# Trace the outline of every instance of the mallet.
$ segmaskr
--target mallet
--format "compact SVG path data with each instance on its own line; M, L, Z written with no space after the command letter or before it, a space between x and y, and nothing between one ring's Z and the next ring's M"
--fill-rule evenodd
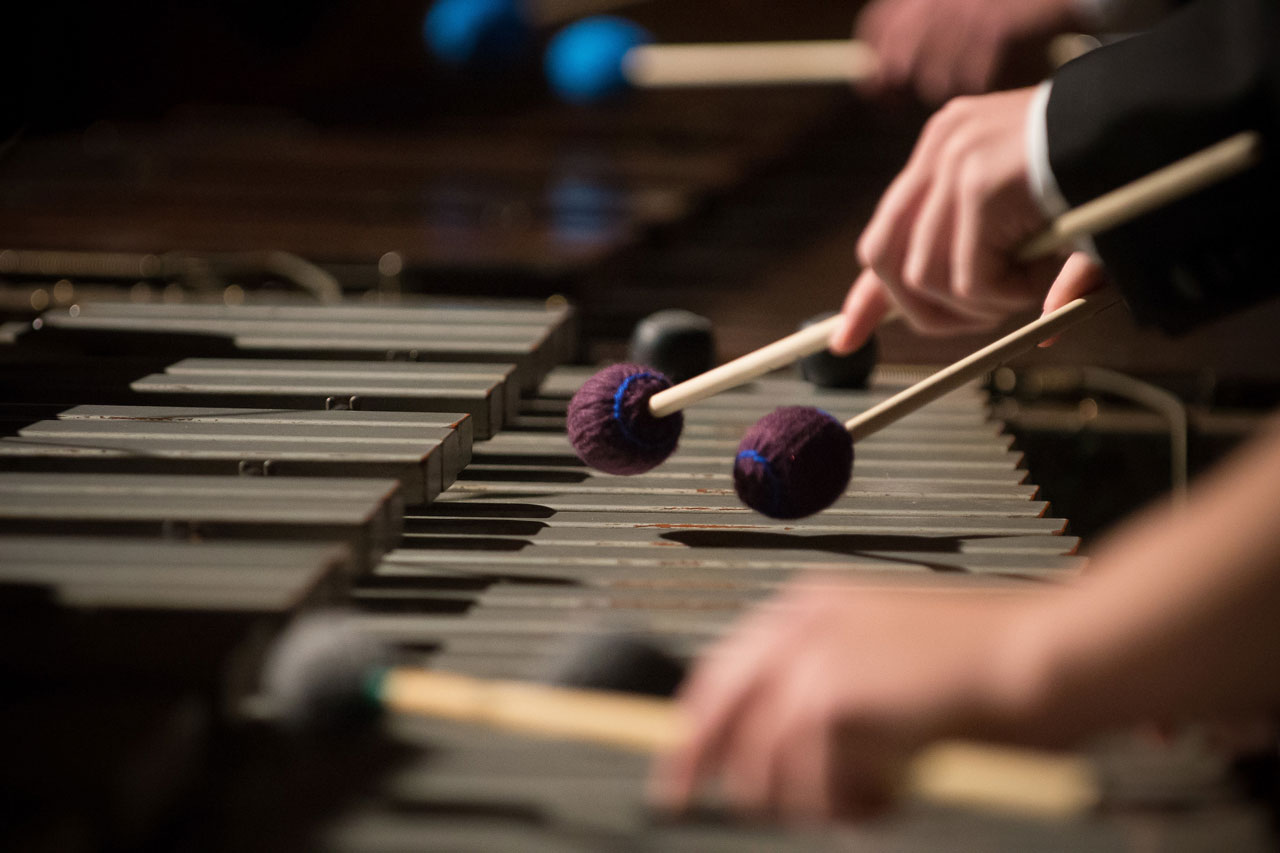
M632 89L659 89L688 87L857 83L870 79L877 73L878 58L873 48L860 40L850 39L722 43L656 44L651 33L634 23L618 16L603 15L579 20L560 31L549 43L543 63L550 86L567 102L586 103L602 100ZM1078 36L1065 35L1057 38L1047 51L1050 61L1079 54Z
M422 22L422 38L430 53L446 64L480 70L504 68L530 52L540 30L546 30L587 14L596 14L635 3L639 0L561 0L551 3L540 0L435 0L428 9Z
M827 508L843 493L851 476L854 444L943 395L979 377L1009 359L1118 302L1120 296L1108 291L1071 301L843 423L829 414L810 407L782 407L756 423L744 436L734 463L735 489L742 500L753 509L775 518L800 518ZM1024 245L1018 257L1030 261L1061 249L1081 236L1106 230L1247 169L1260 161L1262 141L1259 133L1247 130L1114 190L1063 214L1045 231Z
M596 15L565 27L549 42L544 64L550 86L566 101L584 103L600 100L633 88L657 88L798 83L853 82L866 79L875 73L877 61L874 51L867 44L852 39L749 43L657 45L647 30L621 17Z
M630 362L648 365L677 382L683 382L714 367L715 349L714 331L708 318L681 309L665 309L650 314L636 324L628 344L628 358Z
M378 711L454 720L548 738L599 743L637 752L659 752L677 746L685 735L685 721L671 700L595 690L569 689L525 682L488 680L387 664L390 655L341 613L319 612L298 617L280 637L266 663L263 681L265 696L281 719L298 729L330 729L372 720ZM922 751L910 764L902 784L906 795L953 806L991 810L1044 818L1066 818L1094 808L1100 800L1100 784L1094 767L1081 757L957 742L941 742Z

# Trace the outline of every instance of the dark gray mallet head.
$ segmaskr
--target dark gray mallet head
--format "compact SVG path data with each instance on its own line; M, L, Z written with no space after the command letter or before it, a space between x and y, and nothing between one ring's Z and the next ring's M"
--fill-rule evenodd
M846 356L838 356L825 349L801 359L797 364L803 378L818 387L859 389L867 387L869 378L878 361L878 344L876 336L872 335L863 346ZM801 329L834 316L835 312L828 312L813 317L801 324Z
M677 383L682 382L707 371L715 365L715 344L712 323L705 317L682 309L667 309L650 314L636 325L629 342L628 358L631 362L648 365Z
M541 680L554 685L579 689L600 690L659 696L673 696L686 674L686 665L663 649L654 641L635 633L621 632L606 632L576 637L557 654Z
M378 680L390 661L388 651L365 632L360 631L349 613L332 609L299 614L283 631L268 654L262 671L261 688L272 709L286 728L298 732L329 731L366 727L378 717L380 708L377 697Z

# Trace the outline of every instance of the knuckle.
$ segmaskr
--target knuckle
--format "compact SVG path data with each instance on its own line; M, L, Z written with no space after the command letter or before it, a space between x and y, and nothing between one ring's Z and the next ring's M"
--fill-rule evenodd
M876 263L883 255L883 241L873 229L869 228L858 240L855 247L855 253L858 260L866 267L874 268Z
M942 105L926 122L922 136L922 140L927 136L931 139L935 136L949 137L953 128L959 117L956 105L957 99L952 99Z
M973 158L975 147L975 141L972 134L964 128L957 128L950 133L941 148L939 158L944 167L950 170L950 174L957 177L962 177L965 172L971 170L970 164Z
M971 252L964 251L962 246L952 276L952 290L958 300L962 302L971 303L983 297L987 289L985 281L977 273L977 266Z
M903 291L913 296L918 298L931 292L928 279L922 271L912 270L913 276L909 281L903 281Z
M954 120L964 113L964 98L952 98L939 109L936 115L940 121L947 120Z
M977 203L979 210L984 212L989 208L991 201L990 182L985 170L980 167L974 160L968 159L958 175L957 182L959 191L965 196Z
M930 290L933 283L929 270L929 261L917 256L909 261L905 266L902 273L902 280L905 288L918 292Z

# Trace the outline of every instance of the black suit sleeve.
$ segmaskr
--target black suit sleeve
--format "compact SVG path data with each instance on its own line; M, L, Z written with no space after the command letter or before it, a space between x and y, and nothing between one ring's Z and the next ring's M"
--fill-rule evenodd
M1055 76L1046 116L1050 164L1066 200L1074 206L1244 129L1258 129L1264 135L1265 163L1249 172L1094 238L1105 264L1139 320L1156 323L1169 331L1182 331L1221 314L1280 293L1280 198L1277 194L1277 148L1280 144L1280 0L1199 0L1180 9L1150 32L1097 50L1063 67Z

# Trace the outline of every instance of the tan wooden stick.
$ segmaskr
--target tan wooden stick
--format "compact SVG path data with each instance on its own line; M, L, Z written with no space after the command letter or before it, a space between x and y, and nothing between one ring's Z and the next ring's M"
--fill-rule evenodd
M878 73L879 60L873 48L861 40L840 39L741 43L711 43L644 45L631 49L624 58L622 70L627 82L638 88L668 88L702 86L856 83L867 81ZM1080 35L1066 34L1055 38L1047 52L1052 62L1059 56L1070 58L1081 54Z
M444 718L544 737L601 743L643 753L667 751L682 742L687 728L676 704L668 700L584 690L572 690L522 682L483 680L460 675L403 668L389 670L381 682L380 695L384 707L397 712ZM1101 787L1093 764L1078 756L984 745L958 741L943 741L923 750L910 764L903 780L903 794L944 804L1045 818L1064 818L1083 813L1099 804Z
M950 365L845 422L845 426L855 443L884 428L932 401L986 373L1002 363L1119 301L1119 297L1113 293L1075 300L1049 314L1044 315L993 343Z
M1256 164L1261 156L1261 136L1247 130L1114 190L1061 215L1050 227L1023 246L1018 257L1025 261L1047 256L1068 246L1082 236L1111 228ZM656 417L664 417L704 399L751 380L825 348L827 339L840 320L836 315L650 397L650 412ZM1009 338L1001 340L1010 347L1002 356L972 362L973 366L949 384L929 386L942 389L918 404L922 405L973 378L1096 311L1069 314L1073 319L1047 329L1029 326L1015 334L1027 334L1029 342L1024 346ZM856 437L863 437L893 421L888 418L870 429L860 424ZM865 415L887 406L888 401Z
M381 683L381 699L386 708L401 712L481 724L496 728L549 737L598 742L642 752L661 751L677 744L681 733L672 702L627 694L559 688L535 683L480 679L456 674L409 668L389 669Z
M1032 260L1061 249L1083 235L1103 231L1247 169L1261 160L1261 135L1247 130L1092 200L1060 216L1048 230L1029 241L1019 252L1020 260ZM845 426L856 443L943 395L979 377L1013 357L1119 301L1115 292L1106 291L1072 302L1028 324L845 422Z
M812 41L646 45L631 49L624 59L623 74L631 84L639 88L667 88L671 87L853 82L865 80L876 74L878 60L872 48L858 40L842 39Z
M1262 153L1262 137L1257 131L1243 131L1105 194L1059 216L1048 229L1026 244L1021 251L1021 258L1028 260L1047 255L1083 236L1107 230L1218 182L1259 163Z
M650 412L656 417L664 417L706 398L742 384L826 348L827 341L840 320L840 315L835 315L778 340L768 345L653 395L649 401Z

